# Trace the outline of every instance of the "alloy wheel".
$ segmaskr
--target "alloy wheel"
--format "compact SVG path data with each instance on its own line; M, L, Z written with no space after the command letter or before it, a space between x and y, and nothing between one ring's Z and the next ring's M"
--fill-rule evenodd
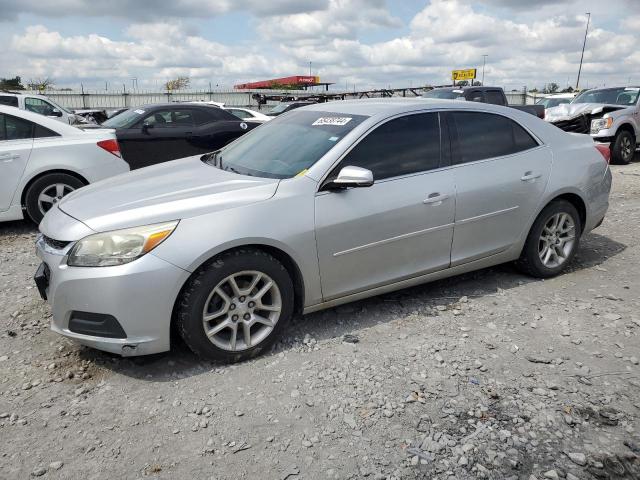
M38 197L38 208L43 215L49 210L67 194L75 190L75 188L67 184L61 183L56 183L48 186L42 191Z
M621 151L622 157L625 161L630 160L634 152L633 151L631 139L627 136L624 136L621 141Z
M234 352L246 350L259 344L272 332L280 317L282 309L282 300L280 291L275 281L263 272L255 271L242 271L228 276L216 285L205 302L202 315L204 330L209 340L216 346L224 350Z
M538 250L540 259L544 266L548 268L556 268L563 264L570 255L574 247L576 230L573 218L568 213L556 213L547 220L540 236Z

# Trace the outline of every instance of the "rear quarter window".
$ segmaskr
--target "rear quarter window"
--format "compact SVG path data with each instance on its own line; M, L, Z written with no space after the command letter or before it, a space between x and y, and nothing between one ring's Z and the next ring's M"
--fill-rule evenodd
M16 96L0 95L0 104L10 106L17 107L19 106L18 99Z

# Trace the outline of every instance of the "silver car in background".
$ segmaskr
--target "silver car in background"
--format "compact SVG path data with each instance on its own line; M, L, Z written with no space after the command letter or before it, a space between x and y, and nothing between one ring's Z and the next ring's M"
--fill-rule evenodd
M442 100L392 99L336 102L309 106L278 117L212 154L165 163L91 185L69 195L48 212L40 226L37 250L43 262L35 276L40 292L53 306L52 330L86 345L126 356L168 351L172 324L195 353L207 358L235 361L253 356L273 343L295 313L310 312L394 290L510 261L532 276L549 277L560 273L576 253L581 236L601 224L607 210L612 177L605 157L587 136L570 135L529 114L493 105Z

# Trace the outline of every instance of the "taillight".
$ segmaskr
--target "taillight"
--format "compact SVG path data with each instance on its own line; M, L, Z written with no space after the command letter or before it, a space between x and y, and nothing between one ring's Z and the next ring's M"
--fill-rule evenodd
M97 142L97 145L105 150L110 153L122 159L122 156L120 150L119 145L116 139L107 139L109 140L104 140Z
M601 154L607 163L608 165L610 162L611 154L610 149L608 145L600 144L596 144L595 147Z

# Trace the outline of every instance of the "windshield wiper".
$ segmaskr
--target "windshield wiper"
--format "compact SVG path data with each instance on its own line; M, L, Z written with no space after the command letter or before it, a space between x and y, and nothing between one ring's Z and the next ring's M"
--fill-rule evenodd
M223 157L219 156L220 150L219 150L203 155L201 158L201 160L208 164L218 168L222 169L222 158Z
M229 171L230 171L237 174L249 176L255 176L248 172L242 173L233 167L229 166L227 166L227 167L222 170Z

